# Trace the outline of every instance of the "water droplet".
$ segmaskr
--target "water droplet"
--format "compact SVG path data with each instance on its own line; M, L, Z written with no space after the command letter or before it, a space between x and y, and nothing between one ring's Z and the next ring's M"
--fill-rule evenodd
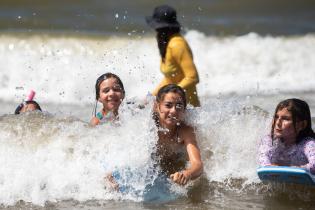
M14 48L14 44L10 44L9 47L10 50L13 50Z

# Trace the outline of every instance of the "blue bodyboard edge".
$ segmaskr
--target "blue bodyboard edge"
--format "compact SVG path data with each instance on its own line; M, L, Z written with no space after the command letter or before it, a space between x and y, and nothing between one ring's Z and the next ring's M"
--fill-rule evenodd
M301 168L284 166L264 166L257 168L257 173L259 177L262 181L277 182L291 183L307 185L315 185L315 176L310 174L311 173L306 170Z

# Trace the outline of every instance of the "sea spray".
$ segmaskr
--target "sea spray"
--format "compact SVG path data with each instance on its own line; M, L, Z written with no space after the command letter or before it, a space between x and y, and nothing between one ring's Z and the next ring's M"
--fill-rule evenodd
M113 36L96 39L80 37L61 37L35 35L18 37L2 34L0 48L2 72L0 70L0 91L1 99L7 101L21 101L21 89L26 90L34 87L38 94L37 100L49 103L60 103L85 104L92 103L94 98L94 84L97 77L106 72L113 72L120 76L126 88L127 97L145 97L147 91L152 91L162 79L162 75L159 70L160 57L154 37L144 37L140 39L134 39ZM293 37L282 37L262 36L252 33L241 36L220 37L208 36L196 31L189 31L185 36L191 46L201 82L197 85L199 96L216 96L220 94L236 94L240 95L271 94L299 91L300 92L315 91L314 82L308 78L315 78L314 72L315 60L313 50L315 46L315 38L313 34ZM302 83L294 81L304 81Z

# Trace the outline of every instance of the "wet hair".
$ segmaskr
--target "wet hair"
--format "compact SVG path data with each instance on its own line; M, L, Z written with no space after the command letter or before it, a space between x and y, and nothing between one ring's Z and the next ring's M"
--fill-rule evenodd
M166 51L169 40L172 35L180 32L180 27L164 27L166 28L162 28L156 29L157 33L156 39L157 37L157 42L159 50L162 60L163 62L164 60L166 55Z
M185 91L179 86L175 84L170 84L165 86L164 86L161 88L159 90L156 96L156 102L160 103L164 98L164 96L168 93L175 93L179 94L183 102L185 110L187 105ZM152 116L154 120L156 125L159 126L159 120L158 113L154 111L152 114Z
M99 91L100 93L100 86L101 82L102 82L107 79L111 78L115 78L117 81L119 85L122 90L123 94L125 94L125 92L123 84L120 78L116 75L112 73L108 72L109 73L102 74L101 77L100 75L96 81L95 88L96 96L96 100L98 100L100 96Z
M41 108L37 102L32 100L33 101L25 101L25 102L20 104L16 109L14 113L14 114L18 115L16 114L20 114L21 111L25 104L33 104L36 108L36 110L42 111Z
M292 117L293 125L296 132L296 123L302 121L306 120L307 124L305 128L297 134L296 143L299 143L303 138L308 137L315 137L314 131L312 129L312 125L310 109L308 105L305 101L298 99L294 98L290 98L280 102L277 106L274 113L271 131L271 136L273 140L274 138L274 129L276 120L275 119L278 111L284 109L282 108L286 108L292 115Z
M175 93L179 94L182 99L184 104L184 108L186 108L187 104L186 99L186 95L184 90L179 86L175 84L170 84L165 86L164 86L161 88L159 90L156 96L156 100L157 102L161 102L166 94L172 92L170 93Z
M122 92L125 96L125 90L122 82L120 78L115 74L109 72L104 74L103 74L97 78L95 86L96 98L94 109L92 114L95 118L96 115L97 105L98 100L100 96L100 84L105 80L111 78L115 78L122 91Z

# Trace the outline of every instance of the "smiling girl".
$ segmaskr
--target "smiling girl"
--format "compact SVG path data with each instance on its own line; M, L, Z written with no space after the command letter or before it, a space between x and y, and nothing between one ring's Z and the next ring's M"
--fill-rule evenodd
M315 174L315 135L312 129L310 109L307 103L299 99L292 98L294 99L288 99L280 102L276 108L272 124L271 134L263 138L259 147L259 164L262 166L271 165L290 166L303 168L309 171L313 174Z
M200 155L200 151L197 144L194 129L190 126L185 124L184 119L186 108L186 99L184 90L180 87L171 83L161 88L157 94L154 106L154 114L153 112L154 119L158 128L157 159L163 173L171 178L172 181L181 185L185 185L190 180L195 179L200 176L203 170L203 166ZM189 162L189 167L186 167L187 159Z
M121 103L124 98L125 94L125 92L124 87L122 82L118 76L112 73L105 73L98 78L95 85L96 97L96 103L94 112L95 114L91 120L90 124L95 125L101 123L115 120L118 116L118 110ZM96 113L96 110L97 102L99 102L103 104L103 108L100 112Z

